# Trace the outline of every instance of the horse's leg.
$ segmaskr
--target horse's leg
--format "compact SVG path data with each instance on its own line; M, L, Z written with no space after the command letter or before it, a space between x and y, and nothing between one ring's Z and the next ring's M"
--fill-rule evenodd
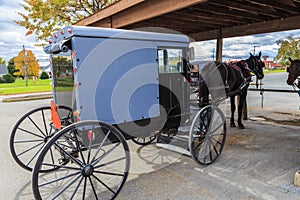
M246 100L246 94L247 96L246 91L245 93L241 93L240 96L240 100L238 106L238 125L240 129L244 129L245 128L242 122L242 116L244 104Z
M231 113L230 126L232 127L236 127L234 120L234 114L236 109L235 102L235 96L231 96L230 98L231 108Z
M207 86L204 80L200 74L199 81L198 89L199 99L199 107L202 108L206 106L207 105L209 105L209 91Z

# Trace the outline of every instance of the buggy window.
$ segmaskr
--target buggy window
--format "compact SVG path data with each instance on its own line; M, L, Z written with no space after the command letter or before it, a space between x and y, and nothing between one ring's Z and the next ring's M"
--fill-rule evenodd
M52 78L54 82L55 99L55 103L57 104L69 106L69 107L73 108L73 96L74 78L72 60L71 55L71 51L67 51L69 52L62 52L58 54L56 54L52 56L52 64L53 76Z
M183 49L175 48L159 48L158 51L158 57L159 73L182 73L183 71Z

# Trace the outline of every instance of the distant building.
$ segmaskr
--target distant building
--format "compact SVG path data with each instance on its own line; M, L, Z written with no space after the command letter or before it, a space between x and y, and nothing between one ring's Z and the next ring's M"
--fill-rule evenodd
M51 69L50 70L50 65L42 67L40 67L39 75L40 74L43 72L45 72L49 75L50 75Z
M8 74L8 70L5 64L0 64L0 77L1 77L6 74Z
M265 68L268 69L279 69L284 67L281 65L281 64L273 62L275 61L273 60L268 60L269 56L263 56L263 61L265 65Z

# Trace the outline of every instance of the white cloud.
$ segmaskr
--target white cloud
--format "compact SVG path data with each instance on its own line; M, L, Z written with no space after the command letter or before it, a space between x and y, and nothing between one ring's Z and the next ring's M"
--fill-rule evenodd
M300 38L300 30L291 30L293 31L277 32L265 34L254 35L241 37L225 38L223 41L223 60L236 59L245 59L249 57L249 52L253 53L255 45L255 51L257 54L260 50L262 53L262 55L266 55L270 57L268 58L273 60L277 53L279 47L276 42L281 39L285 39L291 35L295 38ZM208 54L213 55L213 52L216 48L216 40L207 41L199 42L199 45L208 51L207 55Z
M22 19L16 12L24 12L23 8L20 5L21 1L17 0L4 1L0 0L0 25L1 23L0 30L0 55L3 59L8 61L19 53L22 49L24 44L26 49L32 50L35 55L37 59L45 59L49 57L43 51L42 47L35 46L36 42L36 36L34 35L26 36L26 29L16 24L14 21ZM40 62L41 65L47 65L43 62Z

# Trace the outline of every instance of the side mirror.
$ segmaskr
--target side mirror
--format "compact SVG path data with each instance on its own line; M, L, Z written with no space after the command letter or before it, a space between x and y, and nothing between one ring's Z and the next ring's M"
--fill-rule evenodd
M194 47L190 47L189 50L189 60L194 60L195 58L195 56Z

